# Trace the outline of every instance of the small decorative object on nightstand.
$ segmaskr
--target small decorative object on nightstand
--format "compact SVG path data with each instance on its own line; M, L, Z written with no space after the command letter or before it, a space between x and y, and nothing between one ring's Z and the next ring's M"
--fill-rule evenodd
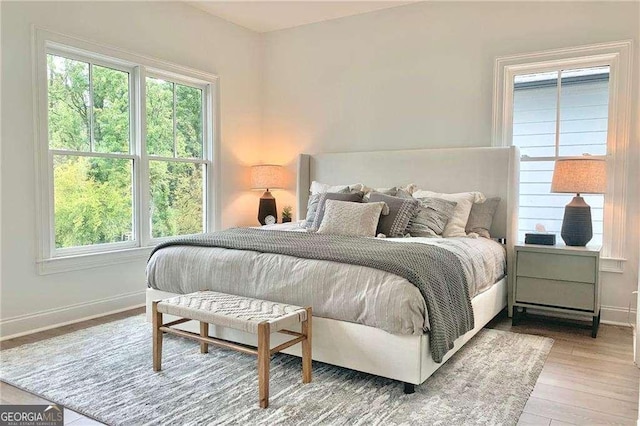
M260 199L258 218L259 222L263 225L267 224L266 220L269 215L273 218L273 223L277 223L277 214L276 201L270 192L270 189L283 189L283 170L282 166L274 165L257 165L251 167L251 189L266 190Z
M600 284L599 273L600 247L581 247L530 245L515 245L515 277L510 297L513 307L513 325L517 325L520 315L519 310L534 309L592 317L592 337L596 338L600 320Z
M282 222L284 223L288 223L292 221L292 207L288 205L284 207L282 213Z

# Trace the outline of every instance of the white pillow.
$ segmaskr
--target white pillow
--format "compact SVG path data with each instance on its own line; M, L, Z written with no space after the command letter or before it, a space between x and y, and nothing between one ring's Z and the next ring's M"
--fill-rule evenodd
M386 193L393 189L397 190L401 190L411 194L417 189L417 185L412 183L404 186L389 187L381 188L373 188L366 185L362 185L360 191L364 192L365 196L371 192L375 192Z
M434 197L456 202L453 214L447 223L442 234L443 237L463 237L467 235L465 229L474 202L483 202L487 198L480 192L470 192L450 194L431 192L433 191L418 190L412 194L414 198Z
M413 194L414 192L418 190L418 186L416 184L412 183L400 188L401 189L409 193L409 194Z
M316 181L312 181L310 188L310 194L318 194L330 192L331 193L337 193L342 192L345 190L360 191L364 188L364 184L339 185L330 185L322 183Z
M322 234L343 235L352 236L375 237L380 216L387 203L381 202L359 203L345 201L331 200L326 200L324 214L323 218L317 233Z

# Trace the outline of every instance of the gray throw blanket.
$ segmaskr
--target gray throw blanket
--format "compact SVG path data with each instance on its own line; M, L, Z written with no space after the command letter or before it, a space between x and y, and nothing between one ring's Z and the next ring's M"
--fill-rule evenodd
M431 329L429 334L432 357L435 362L441 362L444 355L453 348L455 339L474 328L474 319L468 287L467 279L460 261L454 254L443 248L426 244L384 241L368 238L307 233L273 231L254 229L237 228L218 232L180 237L160 244L152 250L151 257L157 251L165 247L178 245L216 247L239 250L247 250L357 265L378 269L403 277L418 288L426 301Z

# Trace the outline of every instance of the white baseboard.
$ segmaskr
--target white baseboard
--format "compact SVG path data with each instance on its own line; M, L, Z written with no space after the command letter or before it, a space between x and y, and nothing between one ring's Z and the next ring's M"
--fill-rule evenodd
M631 309L623 307L601 306L601 322L603 323L622 326L633 327L636 322L636 317L637 313L636 309Z
M111 297L76 304L63 307L9 318L0 320L0 341L22 336L58 327L128 310L145 305L145 290L122 294Z

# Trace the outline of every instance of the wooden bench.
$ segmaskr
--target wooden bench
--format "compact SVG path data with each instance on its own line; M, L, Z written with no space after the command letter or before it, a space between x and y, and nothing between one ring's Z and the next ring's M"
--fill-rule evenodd
M312 371L312 351L311 347L312 329L312 311L310 307L306 308L210 291L200 291L152 303L153 335L153 371L161 371L162 341L164 332L199 341L201 353L208 353L208 345L211 344L258 356L259 406L266 409L269 402L269 372L271 355L298 343L302 343L302 383L311 383ZM208 333L209 324L232 328L258 335L257 348L210 337ZM172 328L174 326L191 320L200 321L200 334ZM274 331L296 337L273 348L270 347L270 336ZM163 324L163 314L175 315L180 319ZM289 329L301 324L301 334Z

